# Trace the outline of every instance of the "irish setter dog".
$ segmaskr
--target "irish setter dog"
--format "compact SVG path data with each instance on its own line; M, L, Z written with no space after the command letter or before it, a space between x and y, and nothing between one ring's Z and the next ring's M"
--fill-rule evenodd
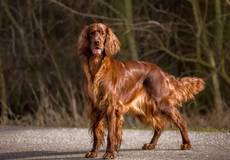
M187 125L178 110L182 103L194 98L195 95L204 89L204 82L201 78L191 77L175 78L174 76L167 73L157 66L157 65L142 61L129 61L125 62L113 59L112 56L118 53L120 49L120 43L118 39L112 31L107 25L100 23L94 23L84 28L79 37L77 45L78 54L83 56L83 66L85 81L85 93L86 91L90 112L89 117L91 121L91 125L90 130L93 137L93 143L92 150L84 155L88 158L93 158L97 156L99 148L104 141L104 130L106 126L108 130L107 145L106 152L103 157L106 159L113 159L117 150L118 150L122 140L122 134L123 118L124 114L128 112L136 117L142 122L154 128L154 134L150 142L143 145L142 149L147 150L154 149L161 134L167 123L171 121L179 128L182 138L181 150L186 150L191 148L191 144L188 135Z

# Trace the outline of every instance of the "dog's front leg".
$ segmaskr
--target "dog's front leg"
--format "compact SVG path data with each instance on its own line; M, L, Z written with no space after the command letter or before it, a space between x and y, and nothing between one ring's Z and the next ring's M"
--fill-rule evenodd
M116 119L115 108L114 106L109 106L107 110L106 119L107 117L108 126L108 130L107 145L106 152L103 157L105 159L114 159L115 157L115 146L116 138L115 134L116 126L115 127L116 123Z
M87 158L93 158L97 157L98 151L104 140L104 126L102 117L103 117L101 113L97 111L95 111L91 113L91 125L90 129L92 134L93 134L93 145L91 151L87 152L85 156Z

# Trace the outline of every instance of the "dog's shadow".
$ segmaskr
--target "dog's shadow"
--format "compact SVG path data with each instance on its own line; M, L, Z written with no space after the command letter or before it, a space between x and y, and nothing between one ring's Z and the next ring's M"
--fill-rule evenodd
M29 159L38 160L64 160L62 159L69 160L89 160L86 158L84 158L84 154L88 151L81 150L83 151L64 152L46 151L30 151L18 152L14 152L0 153L0 159L3 160L11 160L24 159L31 160ZM141 149L120 149L119 152L125 152L140 151L144 151ZM157 149L154 151L158 151L173 150L178 150L176 149ZM100 154L105 152L105 150L100 150ZM99 160L102 159L101 156L97 156L100 158L95 158Z
M79 156L87 151L80 151L68 152L64 152L46 151L25 151L23 152L14 152L0 153L0 159L3 160L10 160L14 159L15 160L19 159L23 159L44 160L46 159L53 160L63 159L68 160L72 160L72 159L76 160L85 159Z

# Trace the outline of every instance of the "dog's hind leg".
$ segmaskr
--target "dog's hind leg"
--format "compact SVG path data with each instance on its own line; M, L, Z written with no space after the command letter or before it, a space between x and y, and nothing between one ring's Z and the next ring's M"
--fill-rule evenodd
M159 122L161 123L157 125L156 123L156 126L153 128L155 128L153 137L152 138L150 142L151 143L147 143L143 145L142 149L145 150L151 150L155 149L155 148L160 137L165 127L166 123L167 122L161 121L163 122Z
M174 108L176 109L174 111L170 113L170 116L173 121L175 124L179 129L182 137L182 141L181 150L187 150L191 149L191 143L188 136L188 130L186 121L184 119L179 112L178 109Z
M177 108L169 105L170 103L166 100L162 102L161 103L160 107L161 112L167 116L168 116L168 118L172 120L175 125L179 128L182 138L182 143L181 148L182 150L186 150L191 149L191 144L188 135L188 131L187 124L183 117L181 115Z

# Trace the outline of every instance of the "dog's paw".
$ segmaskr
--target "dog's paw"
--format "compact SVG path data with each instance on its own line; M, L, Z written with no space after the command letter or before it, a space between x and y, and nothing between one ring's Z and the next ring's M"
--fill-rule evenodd
M121 144L115 146L115 151L118 153L120 149Z
M87 158L93 158L97 157L97 152L90 151L86 153L85 156Z
M190 150L191 148L191 144L190 143L186 143L181 145L181 150Z
M115 157L115 156L114 152L106 152L103 156L104 159L114 159Z
M155 145L150 143L147 143L143 145L142 149L145 150L151 150L155 149Z

